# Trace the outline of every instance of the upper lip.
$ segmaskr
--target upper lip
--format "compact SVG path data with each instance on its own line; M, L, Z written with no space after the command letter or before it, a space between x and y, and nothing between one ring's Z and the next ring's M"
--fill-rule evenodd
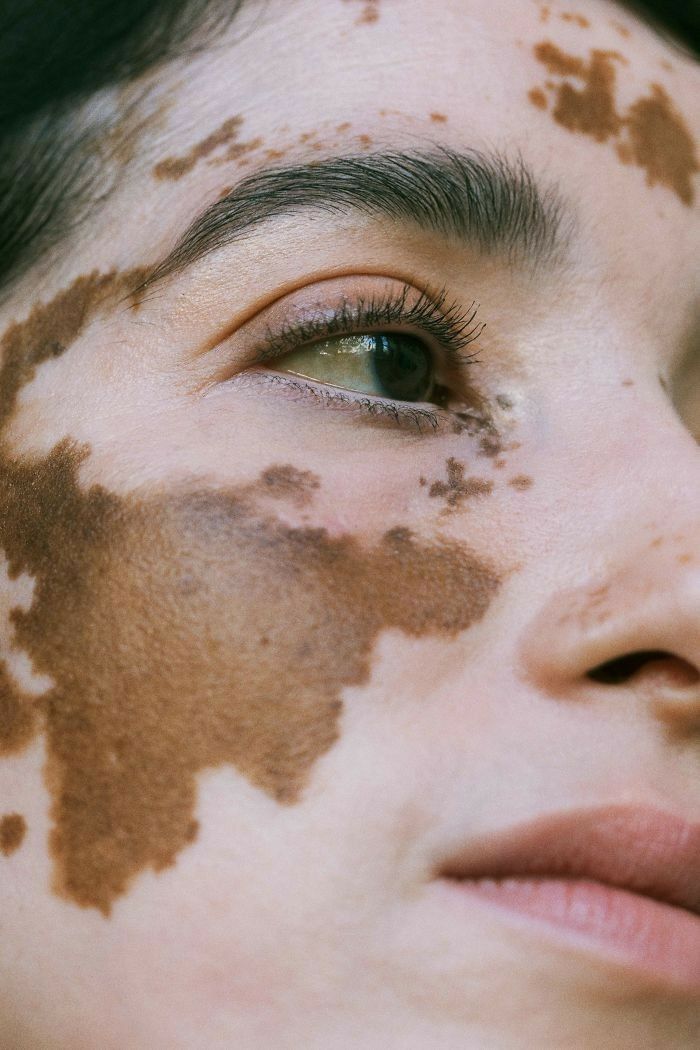
M548 815L504 832L493 833L470 843L462 852L449 859L440 871L441 876L464 879L530 876L585 878L628 890L681 907L700 915L700 824L691 824L676 816L651 808L621 805Z

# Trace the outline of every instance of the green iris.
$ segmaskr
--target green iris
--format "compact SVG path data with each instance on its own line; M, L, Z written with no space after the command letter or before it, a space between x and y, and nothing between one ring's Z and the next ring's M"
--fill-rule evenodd
M401 333L351 335L327 339L288 353L275 364L276 370L301 376L322 383L362 393L399 401L414 402L429 400L435 386L433 356L422 340L410 335Z

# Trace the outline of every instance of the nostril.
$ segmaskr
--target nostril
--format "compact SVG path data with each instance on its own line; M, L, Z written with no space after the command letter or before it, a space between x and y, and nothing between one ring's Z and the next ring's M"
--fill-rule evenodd
M587 677L597 682L608 685L625 684L643 671L656 677L662 678L666 684L676 688L685 688L696 685L700 680L700 671L690 663L664 650L641 650L604 662L588 672Z

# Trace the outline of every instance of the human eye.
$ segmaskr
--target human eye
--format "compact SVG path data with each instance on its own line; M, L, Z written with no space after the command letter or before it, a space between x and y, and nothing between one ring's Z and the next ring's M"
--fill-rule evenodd
M353 407L374 416L386 415L398 423L438 428L440 420L434 409L445 409L465 382L465 370L477 355L466 350L480 335L485 325L477 319L478 306L473 302L465 309L448 301L445 291L421 291L407 285L379 296L345 297L331 309L316 304L291 321L266 330L255 364L271 382L290 386L293 390L321 401L327 406Z

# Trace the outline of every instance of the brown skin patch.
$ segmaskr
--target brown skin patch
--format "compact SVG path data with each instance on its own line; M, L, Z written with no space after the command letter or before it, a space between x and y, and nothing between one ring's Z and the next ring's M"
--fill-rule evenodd
M610 25L624 38L629 38L631 34L629 28L623 24L615 20L610 20Z
M468 408L454 412L452 431L456 434L466 433L473 437L479 437L479 454L491 457L498 455L503 449L502 440L494 423L488 412L483 406Z
M105 274L93 273L79 277L66 289L58 293L49 304L38 304L24 322L11 324L5 332L0 343L0 440L3 429L14 409L17 395L21 387L32 380L37 369L43 362L62 355L81 333L89 320L104 307L108 307L125 298L142 283L149 271L144 267L119 274L113 271Z
M379 0L345 0L346 3L362 3L362 10L355 21L355 25L364 25L373 24L379 21L380 16L379 7Z
M299 506L305 506L310 503L314 493L320 486L319 479L310 471L300 470L291 464L270 467L261 474L259 485L261 491L275 499L289 500Z
M523 491L531 488L533 484L533 479L529 475L517 475L512 478L508 482L510 486L519 491Z
M0 660L0 757L22 750L32 740L36 730L36 710L33 702L17 694L14 684L7 671L4 662Z
M629 137L629 158L624 162L635 164L646 171L648 185L662 184L672 189L687 206L694 202L693 176L700 170L697 160L694 141L680 114L675 110L668 94L661 85L654 83L650 89L650 95L637 101L630 106L625 121Z
M493 489L493 482L484 479L464 477L465 470L464 465L453 457L449 457L446 462L447 481L438 480L432 483L429 490L429 496L433 498L444 498L448 509L453 509L461 505L465 500L491 493Z
M551 42L542 42L534 47L536 58L544 64L550 74L562 77L572 76L583 81L583 88L577 89L567 81L557 87L555 105L552 115L557 122L568 130L589 135L601 142L618 133L621 123L615 108L614 94L616 71L613 62L620 57L616 52L593 50L589 64L581 59L568 55Z
M547 97L542 89L535 87L528 92L528 97L533 104L538 108L543 109L547 109Z
M166 158L155 165L152 172L153 176L160 180L177 180L192 170L200 160L208 157L222 146L236 139L239 134L243 121L242 116L238 115L224 121L221 126L211 133L190 149L187 153L177 157Z
M446 123L448 119L446 115L438 112L430 112L430 121L437 123Z
M227 764L284 806L299 801L316 762L338 740L342 689L368 683L374 644L383 630L396 627L412 637L455 636L483 617L500 583L497 574L459 543L422 540L406 528L393 528L372 542L349 535L331 537L323 527L289 527L268 510L269 500L311 498L319 479L286 463L268 468L254 484L212 488L195 480L124 499L98 485L82 488L77 475L90 450L65 439L40 461L18 461L0 452L0 542L12 576L28 572L36 584L31 609L12 611L15 643L54 684L40 698L26 696L3 669L0 750L17 753L41 730L47 746L46 782L52 797L50 847L54 860L54 891L63 897L106 914L140 871L166 869L196 836L197 774ZM51 303L36 306L25 325L12 325L3 339L0 398L4 423L12 417L21 385L31 379L39 363L66 350L108 298L140 281L132 275L92 275L78 280Z
M600 143L613 139L618 157L624 164L635 165L646 171L646 181L649 186L662 185L674 192L685 205L691 205L694 200L693 178L699 169L694 140L681 115L674 107L665 89L657 83L650 84L650 93L631 104L625 113L618 113L616 106L616 62L625 61L618 52L593 50L589 61L567 54L549 40L534 46L534 55L554 77L579 79L583 86L578 89L567 80L560 84L547 80L544 86L554 93L553 119L567 130L588 135ZM528 92L529 101L542 110L547 99L541 88L535 87Z
M0 851L5 856L9 856L15 852L21 845L24 839L27 829L24 817L19 814L14 813L3 816L0 820Z
M226 150L224 156L221 160L226 161L236 160L244 155L254 151L263 145L264 140L259 136L246 142L234 143Z
M560 13L560 18L564 21L574 24L582 28L590 28L590 22L586 17L579 14L568 12Z

